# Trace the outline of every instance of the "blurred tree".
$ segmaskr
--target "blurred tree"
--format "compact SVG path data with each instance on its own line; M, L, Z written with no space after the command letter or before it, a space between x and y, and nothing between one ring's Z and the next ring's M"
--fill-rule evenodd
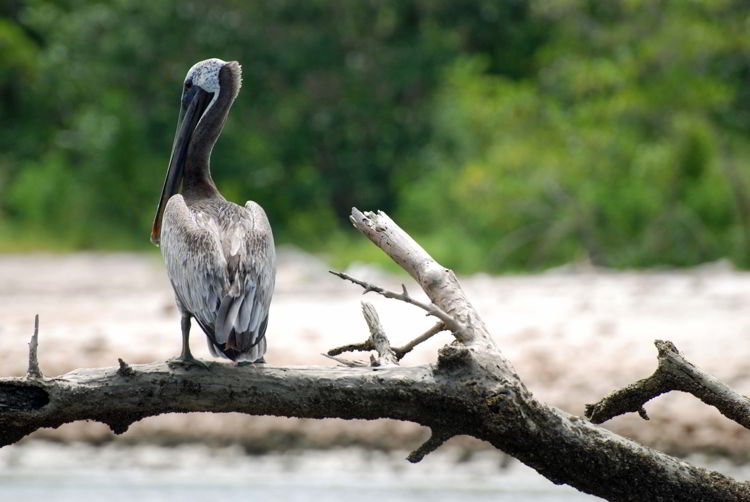
M214 154L214 176L224 195L240 203L252 197L266 207L279 240L319 251L331 247L352 205L396 212L442 260L462 270L544 267L582 258L612 266L690 265L727 256L742 264L750 264L750 218L748 212L750 103L749 9L740 1L551 0L494 2L435 0L347 0L178 1L9 0L0 7L0 114L7 124L0 133L0 247L122 248L148 246L148 231L169 155L182 77L193 62L215 56L244 63L244 87Z
M749 11L736 2L600 2L564 1L534 3L534 13L550 25L549 40L536 53L534 70L526 79L514 80L492 74L484 57L463 57L446 72L432 112L436 129L418 164L433 166L404 186L400 220L409 221L462 270L543 267L581 259L616 267L690 265L729 256L742 265L749 262L746 223L748 171L733 166L746 163L747 111L747 80L741 76L748 59L747 25ZM435 221L440 221L443 232L434 233ZM409 188L412 184L421 186L419 193Z
M99 2L79 0L30 0L16 15L16 21L40 43L40 52L22 58L41 79L24 91L43 113L30 123L50 131L25 152L15 151L9 178L12 196L3 200L3 210L25 228L34 221L52 232L64 230L75 246L119 246L146 241L147 230L167 161L182 78L194 61L216 56L245 63L244 87L214 156L214 175L223 192L236 201L254 197L268 210L280 238L315 247L323 244L330 232L336 230L353 204L390 210L396 203L395 173L429 137L428 103L441 67L467 49L494 53L497 66L518 75L533 50L522 27L529 11L521 1L502 6L457 5L449 1L311 1L303 3L280 0L249 3L229 0L215 2L122 0ZM38 198L26 193L53 173L58 188L44 219L38 220Z

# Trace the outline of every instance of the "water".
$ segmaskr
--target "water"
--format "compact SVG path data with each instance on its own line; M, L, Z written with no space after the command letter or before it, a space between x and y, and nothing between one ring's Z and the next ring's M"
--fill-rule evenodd
M146 502L157 501L202 502L213 499L224 501L305 501L359 502L442 501L589 502L601 500L565 486L556 486L518 462L507 462L500 453L492 451L479 452L459 461L462 452L455 449L435 452L418 465L412 465L404 460L405 452L375 452L351 449L251 456L234 447L213 448L202 445L188 445L173 447L108 445L103 447L84 445L65 445L36 441L0 449L0 501L43 500L47 502L127 501Z
M296 477L284 482L271 482L255 479L233 482L219 482L196 474L194 478L173 479L168 473L160 480L155 477L144 478L140 475L116 474L94 479L82 473L61 476L44 473L40 476L22 477L1 480L0 497L3 501L28 501L39 500L65 502L101 501L145 502L170 501L180 502L209 500L213 498L224 501L244 500L306 502L312 500L320 501L375 502L427 501L436 502L460 501L571 502L580 502L599 499L563 489L510 490L501 488L474 487L468 484L460 484L452 486L403 484L398 482L385 484L367 482L349 483L339 481L307 479Z

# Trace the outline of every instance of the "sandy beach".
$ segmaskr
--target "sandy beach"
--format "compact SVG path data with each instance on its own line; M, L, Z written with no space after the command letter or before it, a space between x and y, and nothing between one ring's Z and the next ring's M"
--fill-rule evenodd
M531 390L541 399L579 416L586 405L618 387L650 374L657 364L653 339L670 339L690 360L745 394L750 393L750 304L750 274L736 271L722 262L687 271L617 272L571 267L536 275L491 276L481 275L460 278L466 292L484 318L499 345ZM4 375L23 375L35 312L41 317L39 362L45 375L57 375L79 367L114 366L119 357L132 364L169 358L180 352L179 319L160 257L156 254L0 255L0 372ZM294 250L282 249L269 329L269 364L334 365L319 354L335 346L365 339L368 333L360 312L361 291L327 273L328 267L320 259ZM156 417L141 421L115 440L125 442L154 441L165 443L197 440L239 444L250 450L265 451L301 447L326 447L359 444L387 448L417 443L425 432L415 425L384 421L366 422L320 421L227 415L193 414ZM750 448L750 434L690 396L673 393L648 403L649 423L635 416L618 417L606 426L635 440L674 453L702 452L728 454L742 458ZM414 307L368 294L366 299L375 305L393 344L403 344L433 324ZM113 436L106 427L95 423L74 423L53 431L38 431L32 437L108 442ZM408 277L393 276L366 264L355 264L346 272L397 289L403 281L413 295L422 294ZM434 363L437 349L450 340L448 334L440 334L405 358L403 365ZM191 345L197 357L210 358L201 330L194 326Z

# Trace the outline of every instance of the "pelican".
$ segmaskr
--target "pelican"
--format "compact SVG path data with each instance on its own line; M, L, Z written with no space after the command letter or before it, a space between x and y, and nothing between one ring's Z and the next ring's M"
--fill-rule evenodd
M243 206L227 201L217 189L210 172L210 154L220 134L229 111L241 87L241 67L236 61L228 62L214 58L196 63L187 73L182 92L180 113L168 168L152 229L151 241L160 247L181 317L182 353L171 363L187 366L206 366L203 362L193 357L189 345L191 319L195 319L206 335L210 352L217 357L224 357L235 361L262 362L267 346L265 336L275 281L275 250L271 227L262 206L250 200Z

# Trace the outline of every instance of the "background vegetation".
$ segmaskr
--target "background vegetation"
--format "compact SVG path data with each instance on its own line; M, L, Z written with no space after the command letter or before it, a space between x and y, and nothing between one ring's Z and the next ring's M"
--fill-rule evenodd
M243 63L245 84L213 156L213 175L226 198L240 202L253 198L268 210L278 241L329 254L338 262L364 255L346 227L349 207L387 210L445 263L465 272L536 269L583 259L612 267L685 266L725 257L744 267L750 263L750 9L740 0L557 0L482 2L437 0L175 1L3 0L0 11L0 250L147 248L151 221L167 164L184 73L196 61L212 56Z

